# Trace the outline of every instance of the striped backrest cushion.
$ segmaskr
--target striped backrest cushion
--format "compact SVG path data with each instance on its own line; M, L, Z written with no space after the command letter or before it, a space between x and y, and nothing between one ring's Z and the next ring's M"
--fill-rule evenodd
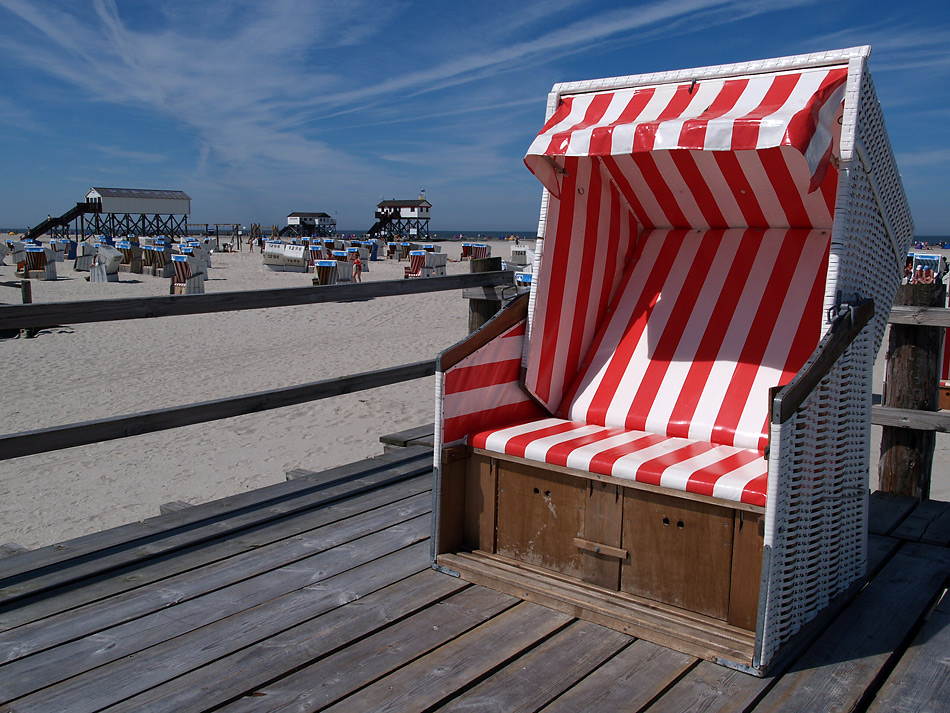
M652 230L641 235L634 256L572 384L568 388L556 415L569 420L604 426L638 430L760 450L765 448L769 388L787 382L802 366L820 339L830 233L820 229L744 229L718 230Z

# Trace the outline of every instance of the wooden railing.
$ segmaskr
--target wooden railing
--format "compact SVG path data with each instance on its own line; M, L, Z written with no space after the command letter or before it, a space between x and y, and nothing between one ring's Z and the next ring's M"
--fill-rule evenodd
M950 326L950 310L946 309L946 293L944 284L902 285L897 292L896 301L889 318L891 329L886 348L888 356L885 379L885 391L882 406L872 406L872 423L883 426L878 476L879 490L928 499L930 494L937 432L950 432L950 414L938 412L940 401L940 357L946 328Z
M469 297L475 288L510 287L513 279L512 272L493 271L414 280L398 280L327 286L216 293L200 295L136 298L0 306L0 329L37 329L57 325L209 313L334 302L452 290L469 290ZM0 460L175 428L313 401L430 376L436 371L434 359L331 379L221 399L0 436ZM950 413L905 409L876 404L872 409L872 423L886 427L928 432L950 433ZM950 308L895 306L889 318L890 324L929 327L950 327Z
M366 283L183 296L138 298L0 306L0 329L34 329L56 325L196 314L333 302L474 288L513 285L513 272L497 271L420 279L383 281ZM0 460L7 459L175 428L313 401L431 376L435 371L435 357L429 360L336 378L238 396L0 436Z

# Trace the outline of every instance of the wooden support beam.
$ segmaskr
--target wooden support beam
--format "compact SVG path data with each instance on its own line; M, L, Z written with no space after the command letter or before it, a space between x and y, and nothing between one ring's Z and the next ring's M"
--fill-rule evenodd
M950 309L941 306L925 306L895 305L892 309L888 320L890 324L941 327L950 328ZM923 287L934 287L931 285Z
M887 350L886 391L883 406L925 412L937 412L940 359L943 331L937 327L915 326L892 324ZM934 429L897 428L885 425L882 433L879 466L879 487L881 491L902 494L925 500L929 498L935 441ZM946 287L938 284L924 285L900 285L895 299L896 304L917 307L942 307L946 302Z
M300 385L186 405L0 436L0 460L8 459L72 447L170 429L329 398L434 375L435 361L421 361L410 364Z
M478 299L470 299L469 306L469 333L475 332L489 320L501 309L502 303L500 299L494 298L490 299L480 298ZM470 268L472 274L488 273L492 274L502 270L503 264L500 257L489 257L491 258L471 259ZM493 284L513 284L513 273L509 272L511 282Z
M950 433L950 413L933 412L881 406L872 406L872 424L890 427L946 433Z
M198 295L113 299L0 306L0 329L40 328L59 325L210 313L367 299L508 284L513 284L513 273L506 271L489 271L478 274L465 274L428 278L424 280L393 280L353 284L214 293Z

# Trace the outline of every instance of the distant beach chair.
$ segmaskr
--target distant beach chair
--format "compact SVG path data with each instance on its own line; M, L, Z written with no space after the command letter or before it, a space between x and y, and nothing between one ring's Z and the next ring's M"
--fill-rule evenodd
M92 263L96 255L99 243L88 240L79 244L78 249L78 253L74 262L74 271L82 271L86 272L90 271Z
M170 287L169 294L176 295L203 294L205 290L204 286L205 276L203 272L204 264L202 260L191 255L179 254L173 254L171 258L174 274L170 279Z
M440 355L437 371L436 471L433 546L437 568L761 677L801 642L813 620L857 591L864 583L868 559L868 475L873 369L913 233L912 219L866 63L870 47L746 63L554 85L544 125L524 161L543 186L537 265L530 288L471 337Z
M532 282L532 273L528 272L514 272L514 279L515 285L519 293L528 292L530 289Z
M361 241L360 246L367 249L368 261L378 261L379 245L377 241L373 240L368 240L366 241Z
M22 271L17 274L28 279L57 280L55 253L48 248L38 245L25 245L23 267Z
M293 244L289 245L285 245L283 253L284 271L293 272L306 272L309 264L309 253L303 245L298 245Z
M263 256L263 264L265 268L274 271L284 271L284 244L278 241L266 241Z
M318 242L314 242L309 245L309 252L311 267L312 268L318 260L324 260L324 249Z
M335 260L327 260L322 259L314 261L314 272L313 285L331 285L337 283L338 267L338 262Z
M0 265L5 265L5 260L6 256L10 254L10 248L6 241L0 241Z
M460 259L470 259L472 256L472 243L461 243L461 252Z
M139 244L126 240L116 242L115 246L122 254L122 261L120 265L120 271L141 274L143 267L142 253L143 249Z
M481 259L491 257L491 246L486 244L471 244L471 251L470 255L471 259Z
M400 248L399 243L395 242L389 242L386 246L386 259L399 259L400 252Z
M122 254L120 250L111 246L104 244L98 244L95 255L90 266L90 282L119 282L118 274L122 259Z
M353 262L337 260L337 283L352 283L353 281L354 267Z
M426 255L425 251L420 250L418 251L412 251L408 253L409 265L404 268L404 278L413 278L422 277L422 271L425 265L425 259Z
M16 271L20 271L24 269L26 262L25 243L17 240L8 241L9 249L9 255L12 265L15 267Z
M339 262L345 262L349 261L349 253L345 250L334 250L330 253L333 259Z

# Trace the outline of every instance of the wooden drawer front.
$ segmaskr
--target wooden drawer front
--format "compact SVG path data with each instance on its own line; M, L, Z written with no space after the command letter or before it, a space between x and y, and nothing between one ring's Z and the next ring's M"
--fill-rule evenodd
M497 461L497 551L500 555L575 577L581 577L583 568L583 558L573 541L581 535L584 519L585 488L581 479L524 465Z
M734 524L734 511L730 509L650 492L624 489L622 547L631 554L621 567L621 590L724 620L728 620Z

